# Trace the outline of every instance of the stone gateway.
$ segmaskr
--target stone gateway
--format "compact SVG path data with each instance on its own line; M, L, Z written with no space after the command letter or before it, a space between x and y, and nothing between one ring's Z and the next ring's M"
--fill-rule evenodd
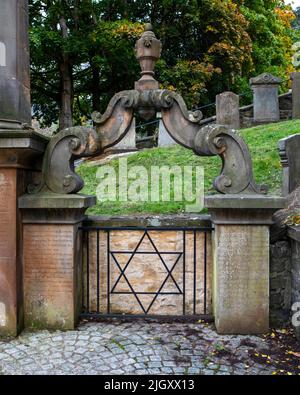
M121 293L128 292L137 300L147 286L155 302L161 296L167 298L170 293L180 295L184 316L196 317L198 312L204 312L207 305L212 312L219 333L254 334L266 332L269 326L269 231L273 213L285 206L285 198L268 196L266 186L255 183L251 157L248 147L242 138L226 125L212 125L201 127L202 113L189 111L182 97L173 91L160 90L154 74L155 64L161 54L161 42L156 38L151 25L147 24L144 32L136 44L136 55L143 74L134 89L117 93L111 100L104 114L93 113L94 128L74 127L63 130L49 140L24 125L30 118L27 11L27 1L13 0L5 3L0 15L0 41L6 45L6 66L0 68L0 231L2 235L0 245L0 335L15 336L24 328L55 329L74 329L92 289L99 297L103 273L105 277L108 315L112 306L122 314L124 305L109 298L117 290L110 281L115 280L115 285L122 277ZM83 239L83 234L89 227L100 234L100 229L87 226L86 209L95 204L95 197L82 195L83 181L75 171L74 160L86 157L94 157L121 142L128 132L136 114L148 121L160 112L166 130L176 142L200 156L218 156L223 164L221 172L212 183L217 194L205 198L213 226L212 239L204 233L194 237L194 232L204 230L198 225L192 230L186 226L180 228L181 240L170 225L159 229L166 232L173 250L166 250L160 234L155 236L150 224L140 227L140 242L125 245L111 219L109 230L105 229L100 238ZM154 261L148 256L152 247L165 275L163 283L146 284ZM274 94L279 81L263 75L263 83L256 79L253 84L261 98L269 88ZM143 264L139 274L130 267L131 259L139 253ZM103 311L97 306L86 305L87 314L99 316ZM268 121L257 107L255 115L257 121ZM165 302L165 310L172 306L177 314L177 303ZM272 119L277 120L277 109L275 101ZM144 237L150 242L139 250ZM167 260L166 255L177 255L176 260ZM84 268L84 251L88 259L85 273ZM118 258L122 254L132 256L125 260ZM208 294L202 290L211 290L212 296L206 301ZM197 245L201 245L203 255L199 256ZM175 267L181 258L180 273ZM150 310L145 308L142 317L146 316ZM155 315L162 315L157 305ZM191 283L194 294L186 287ZM128 218L127 229L133 229ZM85 287L92 279L93 287ZM111 260L117 265L112 271ZM176 290L169 288L168 280Z

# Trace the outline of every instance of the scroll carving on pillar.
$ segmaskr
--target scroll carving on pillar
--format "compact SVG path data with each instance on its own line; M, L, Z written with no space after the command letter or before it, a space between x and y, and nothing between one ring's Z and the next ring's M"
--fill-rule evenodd
M178 94L172 91L158 89L158 84L154 77L155 62L160 58L161 44L152 31L151 25L147 24L145 32L136 45L136 55L141 65L142 77L136 84L135 89L117 93L111 100L104 114L92 113L93 128L76 127L63 130L50 141L44 158L42 182L39 186L29 186L29 192L34 193L44 191L69 194L76 193L82 189L84 183L74 170L74 160L83 157L92 157L102 153L122 140L130 128L135 113L139 114L143 119L148 120L154 118L157 112L161 112L164 125L171 137L179 144L194 151L197 156L220 156L222 163L221 173L214 181L214 188L221 194L262 194L267 193L267 187L263 185L257 185L254 180L250 152L245 142L236 132L221 125L199 126L203 114L199 111L189 111L182 97Z

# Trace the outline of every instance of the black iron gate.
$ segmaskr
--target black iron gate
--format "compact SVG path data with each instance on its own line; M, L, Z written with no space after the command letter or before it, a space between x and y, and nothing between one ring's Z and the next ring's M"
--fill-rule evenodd
M212 229L208 227L197 228L191 227L115 227L85 226L81 228L83 240L83 263L81 279L82 288L81 292L82 298L82 317L111 317L115 316L138 317L193 317L210 318L211 294L210 288L211 272L210 238ZM138 255L141 262L149 256L158 258L164 272L161 276L161 282L157 290L136 290L128 274L129 268ZM170 297L175 296L181 299L180 313L174 314L161 314L152 312L154 304L158 303L159 297ZM124 311L113 311L111 304L112 296L121 298L128 297L133 298L140 311L132 313ZM128 238L131 232L138 236L138 241L133 249L116 249L113 242L113 236L117 235L121 239L123 233ZM157 244L162 240L165 232L176 232L179 249L161 249ZM140 249L146 240L152 251ZM121 280L128 290L117 290ZM166 262L167 255L175 258L171 265ZM167 283L172 283L174 290L170 291L165 289ZM140 299L145 296L150 297L150 302L146 304ZM126 256L125 264L120 262L120 256ZM180 280L174 275L175 271L181 274ZM190 296L189 305L187 310L187 292ZM189 267L187 272L187 254L189 258ZM201 250L199 250L199 235L201 239ZM111 278L114 270L116 278ZM201 312L199 312L199 305L201 305ZM189 272L189 281L186 280ZM198 278L201 271L201 279ZM201 295L198 291L201 287Z

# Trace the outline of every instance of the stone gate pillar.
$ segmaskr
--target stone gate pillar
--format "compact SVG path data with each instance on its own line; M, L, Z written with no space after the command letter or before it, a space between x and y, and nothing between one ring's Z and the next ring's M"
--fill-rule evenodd
M26 192L26 186L38 173L40 169L40 160L45 150L47 144L47 140L41 136L29 131L5 130L0 130L0 336L14 336L22 329L23 323L23 289L22 280L23 276L22 257L22 216L18 206L18 197Z
M254 96L253 100L254 108L254 123L259 124L277 122L280 120L279 101L278 95L279 87L281 83L281 79L274 76L268 73L265 73L250 79L250 84L253 91Z
M71 195L47 193L41 193L32 195L25 195L19 198L19 206L23 214L23 251L24 273L24 302L25 328L65 330L75 329L81 309L81 265L82 259L80 226L84 218L84 214L87 208L95 204L95 198L83 195Z
M22 215L18 207L18 197L26 192L26 187L38 174L41 169L41 160L48 142L46 138L33 132L25 123L29 124L31 119L31 112L29 84L28 19L28 6L26 0L7 0L1 2L0 19L0 336L15 336L23 328L23 277L22 254Z
M222 334L255 334L264 333L269 330L269 228L272 223L272 216L274 212L283 207L285 202L283 198L258 195L218 195L206 197L206 205L209 209L215 227L213 245L213 255L214 259L213 270L213 309L217 331Z

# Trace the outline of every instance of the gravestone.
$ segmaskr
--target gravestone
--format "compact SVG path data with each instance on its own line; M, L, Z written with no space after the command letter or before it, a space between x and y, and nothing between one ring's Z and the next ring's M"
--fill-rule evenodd
M11 0L7 1L1 1L0 24L0 129L4 129L21 128L22 123L30 124L31 120L30 91L29 68L29 59L28 24L28 8L27 1L23 0Z
M300 118L300 72L293 72L295 73L291 73L292 87L292 115L293 119L297 119Z
M239 96L231 92L225 92L216 96L216 110L217 124L223 125L235 130L240 129L240 121L239 100Z
M113 150L113 151L117 150L122 151L127 151L136 150L136 121L134 117L130 127L125 137L117 144L110 149L108 150Z
M159 123L159 129L158 142L158 146L161 147L165 147L175 145L177 144L175 140L170 136L165 127L162 120L160 120Z
M300 187L300 157L299 153L300 149L300 134L296 134L280 140L278 144L282 167L283 167L283 196L287 196L299 187Z
M269 73L264 73L256 77L250 79L250 84L252 88L254 96L253 104L254 106L254 124L260 124L276 122L280 121L279 100L278 96L279 86L282 83L281 79L276 77Z

